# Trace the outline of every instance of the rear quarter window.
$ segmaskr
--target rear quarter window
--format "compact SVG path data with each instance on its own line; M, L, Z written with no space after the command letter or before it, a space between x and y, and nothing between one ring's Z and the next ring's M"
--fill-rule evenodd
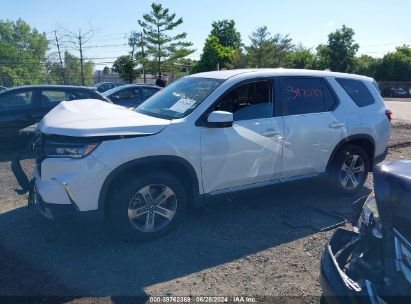
M350 79L336 78L336 80L344 90L350 97L358 107L363 107L368 106L375 103L375 99L367 87L362 81L358 80Z

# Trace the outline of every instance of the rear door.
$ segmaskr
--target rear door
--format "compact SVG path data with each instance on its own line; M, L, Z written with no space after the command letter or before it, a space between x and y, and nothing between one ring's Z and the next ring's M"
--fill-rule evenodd
M334 149L339 142L347 136L347 124L345 111L326 79L311 77L284 77L280 79L284 124L283 167L282 178L290 178L300 176L325 172L328 161Z
M13 90L0 94L0 130L1 136L9 137L18 135L18 131L41 120L42 115L39 103L36 97L36 90L27 88L25 89Z

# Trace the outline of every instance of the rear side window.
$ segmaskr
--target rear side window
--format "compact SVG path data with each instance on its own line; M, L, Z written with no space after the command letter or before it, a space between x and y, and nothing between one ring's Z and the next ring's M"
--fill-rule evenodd
M313 78L285 78L283 82L282 93L286 111L286 115L293 115L324 112L326 111L324 94L321 79Z
M376 101L375 100L371 93L364 83L362 81L351 79L336 78L336 80L350 97L355 103L358 107L364 107L372 104Z
M0 95L0 112L3 108L3 110L7 108L12 109L21 109L31 107L33 104L32 96L33 98L33 92L31 91L19 90L21 91L13 92L7 92Z

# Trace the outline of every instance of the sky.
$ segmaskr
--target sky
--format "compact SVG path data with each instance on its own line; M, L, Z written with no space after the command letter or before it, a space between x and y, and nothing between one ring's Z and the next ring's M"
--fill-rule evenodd
M318 44L327 42L327 35L344 24L355 30L355 39L360 45L359 54L368 54L375 57L381 57L387 52L395 50L396 45L411 44L411 1L397 0L277 0L204 0L200 1L190 0L156 0L183 19L184 23L177 28L175 33L187 32L187 39L193 43L196 50L190 57L194 59L199 59L206 37L211 33L211 22L224 19L234 19L236 27L241 34L243 42L247 45L249 41L249 35L259 26L266 25L271 33L289 34L295 44L300 43L307 47L315 49ZM115 58L128 53L127 38L131 31L140 31L137 20L142 18L143 14L149 12L152 0L113 0L109 1L97 0L70 0L66 1L46 0L0 0L0 19L16 20L21 18L41 32L45 32L48 38L53 39L53 31L64 28L77 33L80 28L84 32L94 28L93 37L86 46L85 57L92 58L97 64L96 68L100 69L106 65L110 67ZM52 47L51 52L56 51Z

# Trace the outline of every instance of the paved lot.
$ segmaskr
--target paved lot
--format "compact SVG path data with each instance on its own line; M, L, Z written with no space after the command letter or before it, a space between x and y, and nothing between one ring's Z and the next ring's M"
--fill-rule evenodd
M411 100L409 99L405 99L401 101L396 100L394 101L390 100L385 101L387 106L393 113L393 119L397 121L401 121L409 123L411 123Z
M16 193L17 185L10 170L10 161L15 155L14 151L0 153L0 295L54 296L67 296L59 302L90 303L102 302L111 303L124 303L123 296L177 295L224 296L267 296L266 301L271 302L275 299L283 304L290 296L301 297L305 303L318 303L321 291L318 279L321 252L333 231L320 232L308 227L291 228L284 220L287 214L294 214L301 223L311 223L306 211L316 207L329 213L348 217L354 197L337 197L324 189L324 184L319 180L289 184L243 194L235 198L210 205L197 215L189 215L184 224L171 234L154 242L142 244L126 243L110 235L107 227L101 224L83 221L54 225L44 220L35 210L26 208L26 199ZM403 145L404 139L411 139L411 127L406 124L395 127L389 159L411 158L409 144ZM373 179L369 177L367 185L357 197L369 193ZM34 160L25 160L25 168L31 171ZM333 217L326 225L334 224L339 221ZM98 300L86 297L99 296Z

